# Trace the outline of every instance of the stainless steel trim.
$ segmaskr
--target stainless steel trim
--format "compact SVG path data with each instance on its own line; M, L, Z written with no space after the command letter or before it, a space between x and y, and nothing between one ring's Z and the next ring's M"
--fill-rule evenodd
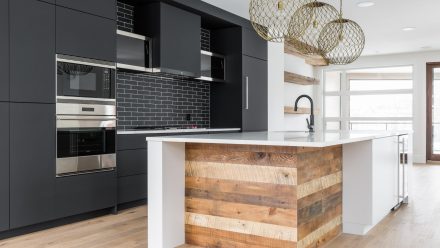
M196 75L196 74L192 72L182 71L166 68L152 68L152 73L167 73L175 75L185 76L190 77L197 77L201 75Z
M86 65L100 67L105 68L116 69L116 63L113 62L103 61L92 59L78 57L66 55L58 54L56 56L56 61L58 62L62 62L69 63Z
M117 112L116 107L116 105L89 104L69 103L57 103L56 106L56 114L59 115L80 115L107 116L116 116Z
M57 116L57 129L68 128L113 128L115 129L117 124L117 120L115 117L111 118L99 118L92 116L90 117L92 118L84 118L81 116Z
M128 37L137 39L141 40L145 40L148 38L145 36L141 35L129 32L128 32L121 30L118 29L117 32L118 35L120 35Z
M116 168L116 154L105 154L101 155L97 155L76 157L61 158L57 158L56 171L56 175L59 176L59 175L77 173L90 171L97 172L102 169L106 170Z
M116 105L116 99L104 98L94 98L82 97L62 96L57 96L57 102L64 103L75 103L94 104L99 104L112 105Z
M250 77L246 76L246 102L245 109L248 110L249 108L249 78Z
M116 66L118 69L122 69L138 71L143 72L153 72L153 69L139 66L128 65L128 64L117 63Z
M70 177L73 176L85 175L97 173L108 172L113 171L116 169L114 168L111 168L107 169L102 169L90 171L80 172L67 173L58 175L56 175L56 178Z
M194 79L205 81L214 82L225 82L225 80L217 79L210 77L202 76Z

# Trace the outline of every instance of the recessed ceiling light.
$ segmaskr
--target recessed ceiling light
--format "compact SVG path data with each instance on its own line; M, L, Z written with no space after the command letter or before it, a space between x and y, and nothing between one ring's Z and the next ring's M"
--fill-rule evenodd
M415 27L406 27L401 29L404 31L411 31L415 30Z
M357 5L357 6L362 8L366 7L370 7L375 5L375 3L370 1L366 1L362 2L359 2Z

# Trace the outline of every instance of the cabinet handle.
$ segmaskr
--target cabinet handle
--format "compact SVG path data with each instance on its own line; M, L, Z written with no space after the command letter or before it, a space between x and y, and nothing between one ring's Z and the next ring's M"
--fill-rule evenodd
M246 100L245 109L248 110L249 108L249 78L250 77L246 76Z

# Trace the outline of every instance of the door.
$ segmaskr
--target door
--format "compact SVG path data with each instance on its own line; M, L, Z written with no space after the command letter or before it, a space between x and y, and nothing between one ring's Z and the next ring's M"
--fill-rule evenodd
M10 221L11 228L17 228L47 221L54 218L54 204L56 145L55 104L37 104L11 103L10 112Z
M14 0L10 2L10 101L19 102L48 103L55 103L55 6L44 2L32 0Z
M114 20L116 20L116 0L92 0L94 1L86 0L56 0L56 4L59 6L62 6L76 10L107 18Z
M0 75L3 75L0 79L0 101L9 101L9 14L9 0L0 0Z
M9 103L0 103L0 140L0 232L4 231L9 229Z
M426 128L427 134L427 160L434 161L440 161L440 63L428 63L427 66L427 130Z
M262 60L247 56L243 56L243 101L243 131L265 131L268 127L268 85L267 81L268 77L267 66L267 61Z

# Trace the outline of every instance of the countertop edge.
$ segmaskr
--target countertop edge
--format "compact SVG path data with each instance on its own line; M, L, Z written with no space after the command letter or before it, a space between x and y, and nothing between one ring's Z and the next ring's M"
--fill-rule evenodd
M241 131L241 129L239 128L214 128L210 129L208 128L204 129L203 128L199 129L180 129L160 130L131 130L127 131L125 130L117 131L117 134L121 135L138 134L164 134L183 133L181 134L188 133L211 132L226 132L230 131L233 132L237 131Z

